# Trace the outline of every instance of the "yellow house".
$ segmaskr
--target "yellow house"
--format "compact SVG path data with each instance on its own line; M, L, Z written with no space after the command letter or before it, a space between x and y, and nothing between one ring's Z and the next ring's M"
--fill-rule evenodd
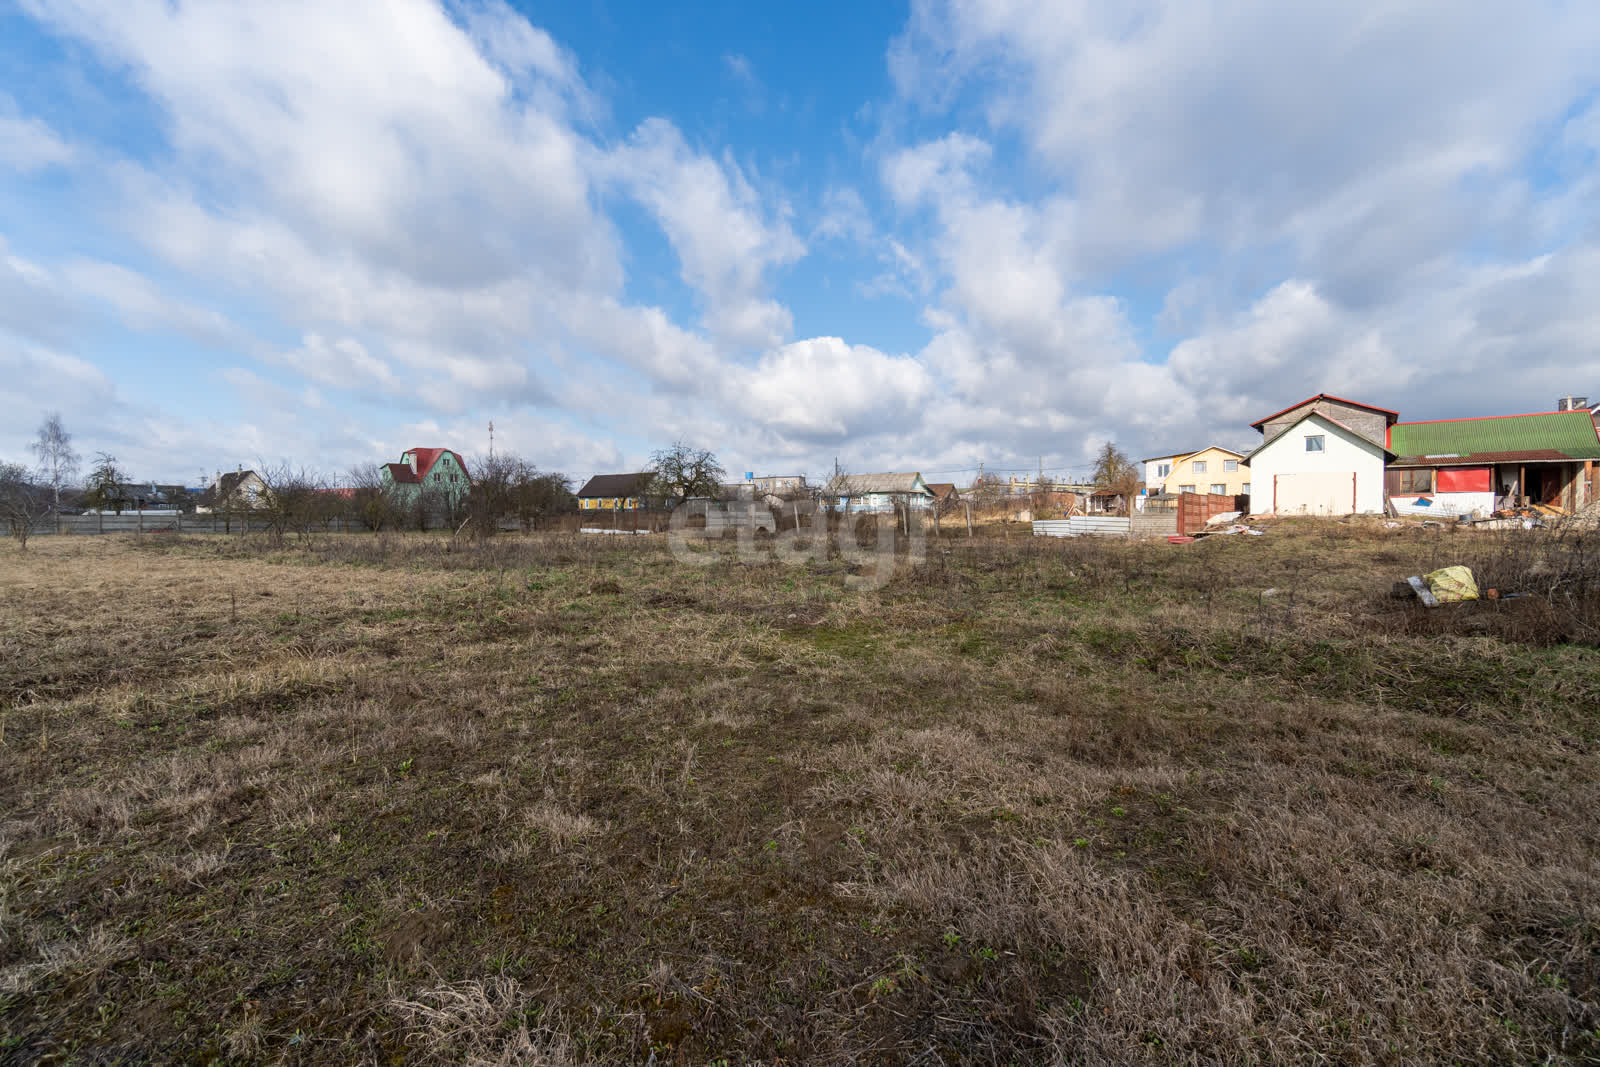
M1162 491L1169 493L1191 492L1236 495L1248 494L1250 490L1250 468L1241 462L1244 458L1243 454L1217 446L1210 446L1204 449L1173 460L1170 470L1162 484Z
M644 503L642 497L654 475L650 471L625 474L606 474L593 476L577 493L580 510L639 510Z

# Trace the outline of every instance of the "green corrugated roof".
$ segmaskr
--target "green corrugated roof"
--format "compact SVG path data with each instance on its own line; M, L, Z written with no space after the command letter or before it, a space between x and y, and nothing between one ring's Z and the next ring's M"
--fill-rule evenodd
M1555 451L1574 459L1600 459L1600 441L1590 414L1585 411L1576 411L1414 423L1397 423L1390 429L1390 450L1401 457L1415 457L1456 455L1467 457L1481 453Z

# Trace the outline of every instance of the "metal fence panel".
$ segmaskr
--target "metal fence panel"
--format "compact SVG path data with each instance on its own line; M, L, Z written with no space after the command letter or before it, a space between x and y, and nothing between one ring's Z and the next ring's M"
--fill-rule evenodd
M1107 516L1089 516L1079 515L1060 520L1036 520L1032 523L1034 535L1039 536L1073 537L1086 535L1109 536L1125 536L1129 533L1130 521L1127 517Z

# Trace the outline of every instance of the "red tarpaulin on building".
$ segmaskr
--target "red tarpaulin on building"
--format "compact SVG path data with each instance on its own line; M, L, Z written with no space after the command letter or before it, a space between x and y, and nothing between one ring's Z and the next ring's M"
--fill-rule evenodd
M1440 468L1437 473L1437 493L1457 492L1492 492L1491 469L1486 467L1477 468Z

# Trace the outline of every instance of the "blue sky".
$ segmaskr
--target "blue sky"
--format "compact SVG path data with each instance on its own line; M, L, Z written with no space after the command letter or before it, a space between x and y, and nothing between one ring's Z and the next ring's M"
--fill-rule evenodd
M496 0L232 0L22 0L0 12L0 459L21 457L42 414L60 410L81 452L112 451L139 477L195 482L203 471L287 460L336 473L426 444L482 453L492 418L498 444L573 476L631 468L675 438L715 448L730 471L921 470L960 480L970 467L1080 469L1105 439L1137 457L1215 442L1248 446L1251 420L1323 389L1427 418L1546 409L1567 392L1600 396L1600 237L1596 225L1600 8L1556 1L1518 9L1469 0L1281 5L1270 0L822 5L507 4Z

